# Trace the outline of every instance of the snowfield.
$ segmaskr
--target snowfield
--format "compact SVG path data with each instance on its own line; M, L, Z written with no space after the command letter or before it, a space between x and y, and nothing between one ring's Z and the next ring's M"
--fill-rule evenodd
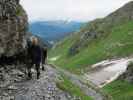
M106 66L102 68L98 68L100 69L93 72L89 73L91 72L89 72L85 74L84 75L83 77L89 81L90 81L99 87L102 87L118 78L118 77L126 71L128 65L132 60L133 62L133 58L122 58L122 59L106 60L93 65L92 64L92 68L97 68L102 66Z

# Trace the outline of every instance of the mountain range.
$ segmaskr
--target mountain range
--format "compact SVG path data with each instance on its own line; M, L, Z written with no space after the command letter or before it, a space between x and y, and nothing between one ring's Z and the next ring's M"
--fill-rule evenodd
M73 32L79 30L81 26L82 23L73 21L68 22L70 21L64 21L58 20L60 21L43 21L31 22L29 27L29 31L35 35L39 36L40 37L46 41L47 41L53 44L53 43L62 39L66 36L67 36Z

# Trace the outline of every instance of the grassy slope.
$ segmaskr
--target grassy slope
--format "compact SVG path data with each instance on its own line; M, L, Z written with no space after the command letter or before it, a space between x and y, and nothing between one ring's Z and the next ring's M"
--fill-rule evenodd
M60 57L60 58L54 62L50 62L53 63L64 68L76 73L80 72L80 69L84 69L84 67L88 67L87 66L95 63L108 58L119 57L123 57L131 55L133 52L133 22L129 22L122 25L116 26L118 27L113 28L111 33L109 33L109 35L105 37L103 37L96 39L89 43L88 47L84 48L81 52L74 56L70 57L67 56L68 50L69 48L76 39L75 39L77 35L69 37L68 37L54 49L48 54L50 54L49 57L61 56Z
M82 99L80 100L94 100L92 98L86 95L81 91L79 87L72 83L70 80L63 76L62 79L63 77L62 81L63 80L62 82L57 82L57 85L61 90L69 92L70 94L77 97L78 99L78 97Z
M116 80L118 81L115 81L110 84L109 84L102 89L114 98L112 99L114 100L133 100L133 85L132 84L125 81L120 80Z

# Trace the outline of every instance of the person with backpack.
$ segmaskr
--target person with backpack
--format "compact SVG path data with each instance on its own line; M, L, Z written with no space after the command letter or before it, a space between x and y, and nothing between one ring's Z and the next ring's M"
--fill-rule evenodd
M42 51L40 45L39 47L39 43L38 38L34 37L31 38L31 44L30 42L26 44L28 45L28 51L27 49L28 53L27 51L28 63L28 77L31 78L32 78L31 68L35 65L35 67L37 74L37 79L39 79L40 75L40 65L42 58Z

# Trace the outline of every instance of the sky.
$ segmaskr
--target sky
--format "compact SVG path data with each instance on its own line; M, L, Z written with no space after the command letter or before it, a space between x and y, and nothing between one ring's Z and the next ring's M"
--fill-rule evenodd
M64 20L73 21L84 22L96 19L97 18L101 18L106 16L110 13L114 11L122 6L128 2L133 0L21 0L21 4L22 4L24 8L27 12L29 19L29 21L33 22L34 21L43 21Z

